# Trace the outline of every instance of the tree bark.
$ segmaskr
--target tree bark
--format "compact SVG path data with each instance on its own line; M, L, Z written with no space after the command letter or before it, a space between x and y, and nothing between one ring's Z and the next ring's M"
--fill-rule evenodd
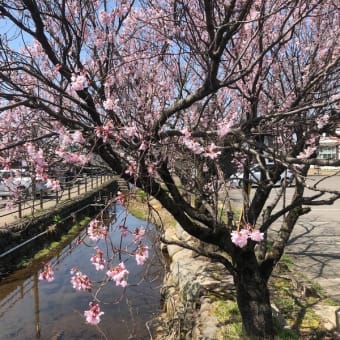
M234 275L234 280L236 288L238 305L242 318L244 331L246 335L256 339L274 339L275 332L273 322L269 291L267 284L267 280L262 276L253 251L248 251L238 255L236 262L236 272Z

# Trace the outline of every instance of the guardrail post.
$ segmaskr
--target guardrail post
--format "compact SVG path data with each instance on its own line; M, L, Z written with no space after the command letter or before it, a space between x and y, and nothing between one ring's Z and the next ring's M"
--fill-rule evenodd
M93 189L93 177L91 175L91 189Z
M98 174L96 177L96 187L98 187Z
M78 180L77 187L77 191L79 197L80 194L80 183Z
M58 204L59 197L59 193L57 190L56 192L56 204Z
M40 208L43 209L43 196L42 191L41 189L39 198L40 200Z
M70 201L71 197L71 187L66 188L68 189L68 198Z
M103 182L103 178L101 174L100 179L100 184L104 183Z
M35 200L33 196L31 211L32 215L32 217L34 217L35 207Z
M22 204L21 199L20 197L18 204L18 215L20 220L22 217L22 207L21 202Z
M87 176L85 176L85 193L87 193Z

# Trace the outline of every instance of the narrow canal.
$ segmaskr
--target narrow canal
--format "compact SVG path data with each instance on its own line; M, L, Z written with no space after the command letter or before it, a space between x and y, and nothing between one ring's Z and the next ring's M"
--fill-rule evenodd
M112 340L137 339L149 339L148 322L153 319L159 311L160 301L160 285L163 274L161 259L157 244L155 245L156 234L155 227L127 213L122 207L116 206L116 219L110 226L109 235L113 243L102 240L95 242L89 238L88 233L84 231L49 262L53 267L55 278L52 282L39 280L39 275L43 268L43 264L38 268L32 268L28 275L26 270L15 273L0 283L0 340L13 339L48 339L59 340L82 339L108 339ZM118 254L109 265L117 265L121 260L129 272L127 280L128 284L125 288L116 285L114 281L108 281L106 274L108 266L103 270L97 270L90 260L94 253L94 246L98 246L109 258L112 251L112 244L124 250L120 259ZM149 258L144 265L137 265L135 257L128 254L128 246L132 244L128 237L121 238L121 226L127 226L130 231L136 228L145 228L146 232L143 243L149 247ZM70 270L74 267L91 278L93 285L91 292L85 291L76 291L70 281L71 277ZM101 322L97 325L88 324L84 316L84 311L89 309L89 301L96 301L104 313L101 317Z

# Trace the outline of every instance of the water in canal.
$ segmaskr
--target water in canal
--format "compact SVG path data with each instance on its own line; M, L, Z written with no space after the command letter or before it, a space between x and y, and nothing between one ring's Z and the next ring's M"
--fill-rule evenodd
M70 269L76 266L83 273L88 275L94 283L94 287L99 287L105 278L106 269L101 271L96 271L95 266L89 261L94 252L94 242L90 240L85 231L80 234L81 243L75 240L49 262L54 266L55 280L51 282L38 280L42 267L33 269L28 275L26 271L16 273L0 284L0 340L48 339L59 340L84 339L108 339L113 340L136 339L150 339L147 327L149 321L159 312L160 300L159 288L162 277L162 267L159 254L153 247L155 235L155 231L153 226L126 213L122 207L116 206L116 220L110 226L110 237L114 243L120 243L120 234L117 230L117 226L126 225L131 229L142 226L147 229L145 242L150 248L150 259L142 266L138 266L134 256L123 255L122 260L129 271L127 288L117 287L112 280L98 290L94 289L90 292L76 291L70 282ZM105 313L101 317L101 322L97 325L90 325L85 322L84 311L89 309L89 302L94 301L94 297L98 299L101 310ZM106 242L102 240L95 244L102 249L106 249ZM113 259L118 265L119 259ZM123 243L122 249L127 245Z

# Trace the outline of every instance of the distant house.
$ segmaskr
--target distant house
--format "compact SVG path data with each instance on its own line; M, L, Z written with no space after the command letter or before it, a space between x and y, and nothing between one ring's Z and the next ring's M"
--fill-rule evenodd
M336 128L335 135L336 136L328 136L325 134L322 135L319 142L318 157L320 159L335 160L339 160L340 158L340 126Z
M319 144L317 156L318 159L329 160L340 160L340 128L339 126L336 130L335 136L328 136L325 134L322 135L320 139ZM322 166L323 169L334 169L338 167L325 166ZM316 165L314 168L318 168Z
M318 156L316 156L320 159L335 160L339 160L340 158L340 137L334 137L322 136L320 139L318 152Z

